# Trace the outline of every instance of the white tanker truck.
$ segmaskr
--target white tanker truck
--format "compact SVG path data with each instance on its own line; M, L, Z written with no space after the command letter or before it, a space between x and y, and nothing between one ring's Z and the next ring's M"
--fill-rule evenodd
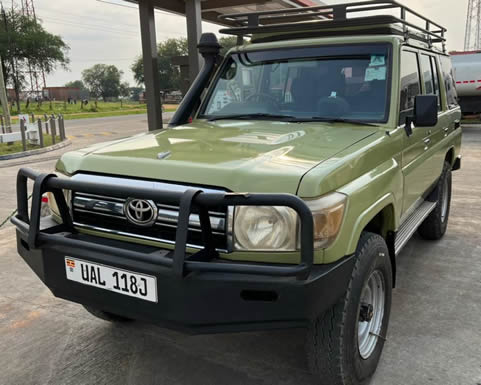
M451 54L454 71L454 75L456 80L456 87L460 105L462 109L463 115L468 115L481 114L481 51L474 51L472 52L452 52Z

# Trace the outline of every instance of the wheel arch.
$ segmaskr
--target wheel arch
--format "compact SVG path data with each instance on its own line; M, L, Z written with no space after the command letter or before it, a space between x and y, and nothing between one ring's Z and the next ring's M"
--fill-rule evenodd
M447 161L453 168L455 161L455 150L453 146L451 146L446 153L445 157L445 161Z
M351 241L350 249L354 246L354 250L363 232L370 232L380 235L386 242L388 248L392 266L393 278L393 285L395 285L396 279L396 263L394 243L395 241L395 233L398 223L394 201L394 198L392 194L388 194L379 200L359 217L353 233L353 237Z

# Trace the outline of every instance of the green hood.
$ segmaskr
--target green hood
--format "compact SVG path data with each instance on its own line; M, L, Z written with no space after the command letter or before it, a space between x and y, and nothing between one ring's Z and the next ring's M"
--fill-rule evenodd
M227 120L209 123L202 121L196 121L191 124L140 135L108 143L104 143L82 150L64 154L57 165L57 170L72 174L81 171L209 186L222 187L238 192L281 192L296 193L302 176L312 168L377 131L375 127L317 123L296 123L261 121L240 121Z

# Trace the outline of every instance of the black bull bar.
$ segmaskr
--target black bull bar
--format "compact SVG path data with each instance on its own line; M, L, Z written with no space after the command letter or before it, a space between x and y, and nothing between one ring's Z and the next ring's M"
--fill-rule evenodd
M311 272L313 261L313 216L306 204L297 196L290 194L243 194L223 192L215 193L204 193L201 188L194 188L181 192L86 182L60 178L53 174L43 174L27 168L21 168L17 177L17 196L18 214L10 220L14 225L27 235L27 246L32 249L41 248L44 243L54 244L70 247L77 247L87 251L97 252L160 265L172 269L172 273L181 278L192 272L208 272L233 273L280 277L295 277L300 280L306 280ZM174 249L172 256L153 255L80 240L67 237L65 233L76 233L72 217L62 190L126 198L148 199L161 204L180 206ZM213 261L218 255L213 243L211 226L208 212L209 208L230 206L285 206L297 211L300 223L300 263L296 265L270 265L266 264L218 262ZM42 195L50 191L55 197L63 223L53 228L40 230L41 205ZM203 249L191 255L187 254L187 239L190 215L195 207L199 214L202 236ZM31 214L28 213L28 179L34 182L32 195Z

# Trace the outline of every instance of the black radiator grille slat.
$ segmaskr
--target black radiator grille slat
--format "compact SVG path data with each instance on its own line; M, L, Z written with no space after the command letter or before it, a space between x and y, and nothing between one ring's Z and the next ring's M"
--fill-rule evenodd
M152 227L140 227L128 221L123 212L123 204L126 200L104 196L79 193L74 193L72 209L74 223L81 228L90 228L102 231L102 229L110 233L118 233L122 235L128 234L135 238L153 240L158 240L159 242L174 243L176 234L176 225L177 221L175 217L178 213L178 207L163 205L158 203L159 213L159 219ZM214 241L215 247L219 250L228 250L227 229L227 212L225 208L214 208L210 213L211 223L213 232L212 236ZM199 227L196 226L197 214L194 210L191 216L191 223L188 234L188 244L195 247L202 247L202 234ZM169 214L169 216L162 216L161 213Z

